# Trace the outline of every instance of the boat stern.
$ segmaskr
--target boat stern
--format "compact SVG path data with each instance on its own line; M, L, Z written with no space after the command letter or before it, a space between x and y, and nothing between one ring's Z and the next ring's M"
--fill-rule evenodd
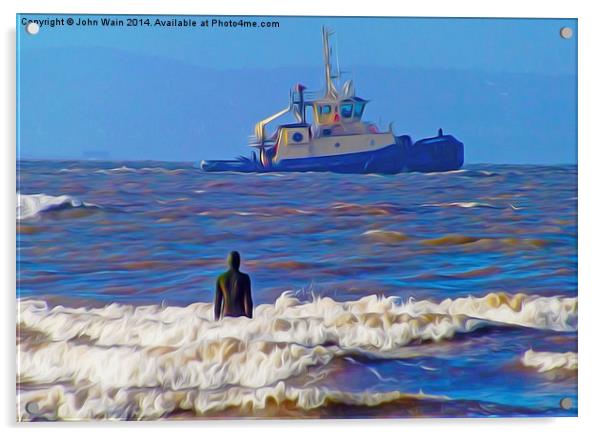
M438 136L431 138L427 138L417 141L407 149L407 170L421 172L436 172L458 170L464 165L464 144L458 140L452 135L443 135L441 131Z

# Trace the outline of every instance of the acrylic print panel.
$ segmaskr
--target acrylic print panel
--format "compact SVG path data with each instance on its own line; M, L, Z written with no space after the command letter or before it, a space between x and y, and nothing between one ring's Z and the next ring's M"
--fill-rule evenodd
M17 406L19 420L160 420L226 418L299 418L532 417L577 415L577 304L576 19L503 19L18 15Z

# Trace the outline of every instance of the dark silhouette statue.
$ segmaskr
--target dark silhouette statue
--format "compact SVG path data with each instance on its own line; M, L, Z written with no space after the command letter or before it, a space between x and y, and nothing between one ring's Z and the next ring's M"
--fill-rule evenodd
M227 260L229 269L218 277L216 284L216 290L214 306L215 321L223 317L234 317L245 316L252 319L253 304L251 293L251 283L250 278L247 274L240 272L240 254L236 251L232 251L229 255Z

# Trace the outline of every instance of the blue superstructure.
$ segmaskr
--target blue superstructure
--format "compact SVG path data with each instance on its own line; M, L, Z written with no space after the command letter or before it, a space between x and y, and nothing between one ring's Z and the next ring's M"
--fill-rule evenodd
M391 125L386 132L379 131L377 125L361 120L368 101L356 96L352 81L346 82L339 91L332 80L341 74L332 75L330 59L329 33L323 28L324 57L326 89L324 95L318 98L306 91L303 85L297 84L290 94L289 105L279 112L257 123L251 146L257 149L250 158L240 158L236 160L224 160L202 161L200 166L203 171L213 172L226 171L252 172L291 171L327 171L345 173L395 173L411 171L433 172L455 170L462 167L464 159L463 144L451 135L444 135L440 128L437 137L427 138L413 142L409 136L394 136ZM280 125L271 135L266 135L266 125L285 114L292 114L298 122Z

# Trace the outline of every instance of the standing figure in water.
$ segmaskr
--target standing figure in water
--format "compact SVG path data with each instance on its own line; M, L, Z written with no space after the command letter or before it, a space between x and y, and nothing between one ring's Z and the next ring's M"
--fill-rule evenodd
M214 313L216 321L223 317L229 316L234 317L245 316L252 319L253 306L251 292L251 283L250 278L247 274L240 272L240 254L236 251L232 251L229 255L227 260L229 269L218 277L216 284L216 290L214 306Z

